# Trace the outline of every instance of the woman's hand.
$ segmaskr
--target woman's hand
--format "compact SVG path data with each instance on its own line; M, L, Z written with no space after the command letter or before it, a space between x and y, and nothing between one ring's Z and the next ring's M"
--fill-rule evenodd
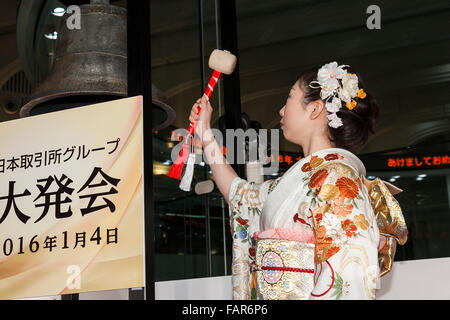
M213 109L210 103L204 95L202 98L198 99L192 108L189 117L189 121L193 122L193 121L197 120L195 127L195 132L203 143L204 134L209 128L210 130L210 125L211 117ZM197 115L199 106L201 107L201 111L199 115Z
M201 139L203 148L204 150L203 155L206 159L213 173L215 183L228 205L229 201L229 193L232 182L237 176L236 172L234 170L223 155L222 147L215 140L210 125L211 117L213 109L205 95L202 98L197 100L193 106L190 113L189 120L192 122L197 121L195 124L195 134ZM200 115L197 115L199 106L200 104L201 110Z

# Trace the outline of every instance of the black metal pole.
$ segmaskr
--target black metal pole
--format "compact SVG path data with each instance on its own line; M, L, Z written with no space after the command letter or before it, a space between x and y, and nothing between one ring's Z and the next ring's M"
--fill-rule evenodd
M211 247L210 226L209 207L208 194L203 195L204 199L205 215L205 236L206 272L206 276L211 276L212 263L211 260ZM203 0L198 0L199 16L199 32L200 54L200 62L201 84L201 88L200 96L204 94L206 80L205 77L205 73L204 60L205 56L203 30ZM203 166L203 174L205 181L207 177L207 166Z
M203 0L198 0L199 32L200 56L200 68L201 88L200 96L202 96L205 89L205 71L204 62L205 54L204 50L203 29ZM205 219L205 247L206 261L205 259L206 267L206 276L211 276L211 245L210 230L209 209L209 205L207 199L207 195L204 195ZM203 174L206 180L207 165L203 169Z
M205 88L205 73L204 60L205 54L204 50L203 29L203 0L198 0L198 4L199 24L199 30L200 60L200 75L201 81L200 96L204 96L203 95Z
M62 294L61 296L61 300L79 300L79 294L77 293L75 294Z
M220 24L221 34L222 50L228 50L237 57L237 63L234 72L230 75L226 75L222 74L223 79L225 115L226 129L235 129L242 128L241 117L240 85L239 70L239 65L237 33L237 24L235 0L220 0ZM245 174L245 168L244 164L237 164L235 160L232 166L233 168L239 176L243 178ZM234 159L237 159L237 153L238 147L235 142L234 155Z
M127 40L128 56L127 60L128 68L128 97L142 95L143 97L143 127L144 135L143 139L144 149L144 171L143 175L144 189L145 225L144 229L145 239L145 300L155 300L154 267L154 213L153 182L152 131L152 98L151 75L151 49L150 45L151 37L150 8L150 0L144 1L127 1Z
M205 205L206 209L205 216L205 230L206 234L205 237L207 240L206 246L206 250L207 256L206 254L207 266L207 275L208 277L212 276L212 265L211 244L211 233L210 212L210 200L209 202L210 194L209 193L205 194L204 193L205 201Z

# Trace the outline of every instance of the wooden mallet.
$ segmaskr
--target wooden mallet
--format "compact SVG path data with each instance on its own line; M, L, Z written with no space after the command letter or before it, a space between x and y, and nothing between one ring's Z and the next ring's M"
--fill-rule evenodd
M223 73L229 75L234 71L237 62L237 58L227 50L214 49L210 56L208 64L213 71L213 73L205 90L204 95L208 101L222 72ZM189 143L189 136L193 137L197 120L193 120L187 129L188 133L179 154L178 158L173 164L168 174L170 178L180 179L183 167L189 155L190 150ZM199 106L197 114L198 116L201 111L201 107Z

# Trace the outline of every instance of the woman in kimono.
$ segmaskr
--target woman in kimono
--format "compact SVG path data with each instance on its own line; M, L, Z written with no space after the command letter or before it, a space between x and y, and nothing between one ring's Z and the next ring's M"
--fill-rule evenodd
M365 88L359 76L348 66L331 62L321 67L302 73L291 88L285 104L280 111L282 132L285 138L301 147L304 157L295 163L283 176L260 183L249 182L239 177L223 157L221 149L210 130L212 107L205 97L198 100L191 110L190 121L197 120L196 132L202 140L203 147L217 185L229 205L231 230L233 238L232 278L234 299L374 299L378 278L390 270L394 256L396 243L405 244L407 231L400 208L393 195L402 190L378 178L373 181L365 180L366 171L363 162L351 151L367 142L369 132L373 133L379 111L375 99ZM198 105L202 106L201 114L197 116Z

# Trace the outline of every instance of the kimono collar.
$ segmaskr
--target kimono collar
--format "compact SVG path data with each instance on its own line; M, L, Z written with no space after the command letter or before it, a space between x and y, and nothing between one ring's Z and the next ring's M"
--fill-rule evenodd
M365 177L366 173L366 169L362 161L353 153L352 152L342 148L325 148L327 149L322 149L312 153L308 156L304 158L304 160L309 161L309 159L313 156L317 156L324 157L328 155L336 153L344 157L342 161L354 168L357 172L359 176L364 175Z

